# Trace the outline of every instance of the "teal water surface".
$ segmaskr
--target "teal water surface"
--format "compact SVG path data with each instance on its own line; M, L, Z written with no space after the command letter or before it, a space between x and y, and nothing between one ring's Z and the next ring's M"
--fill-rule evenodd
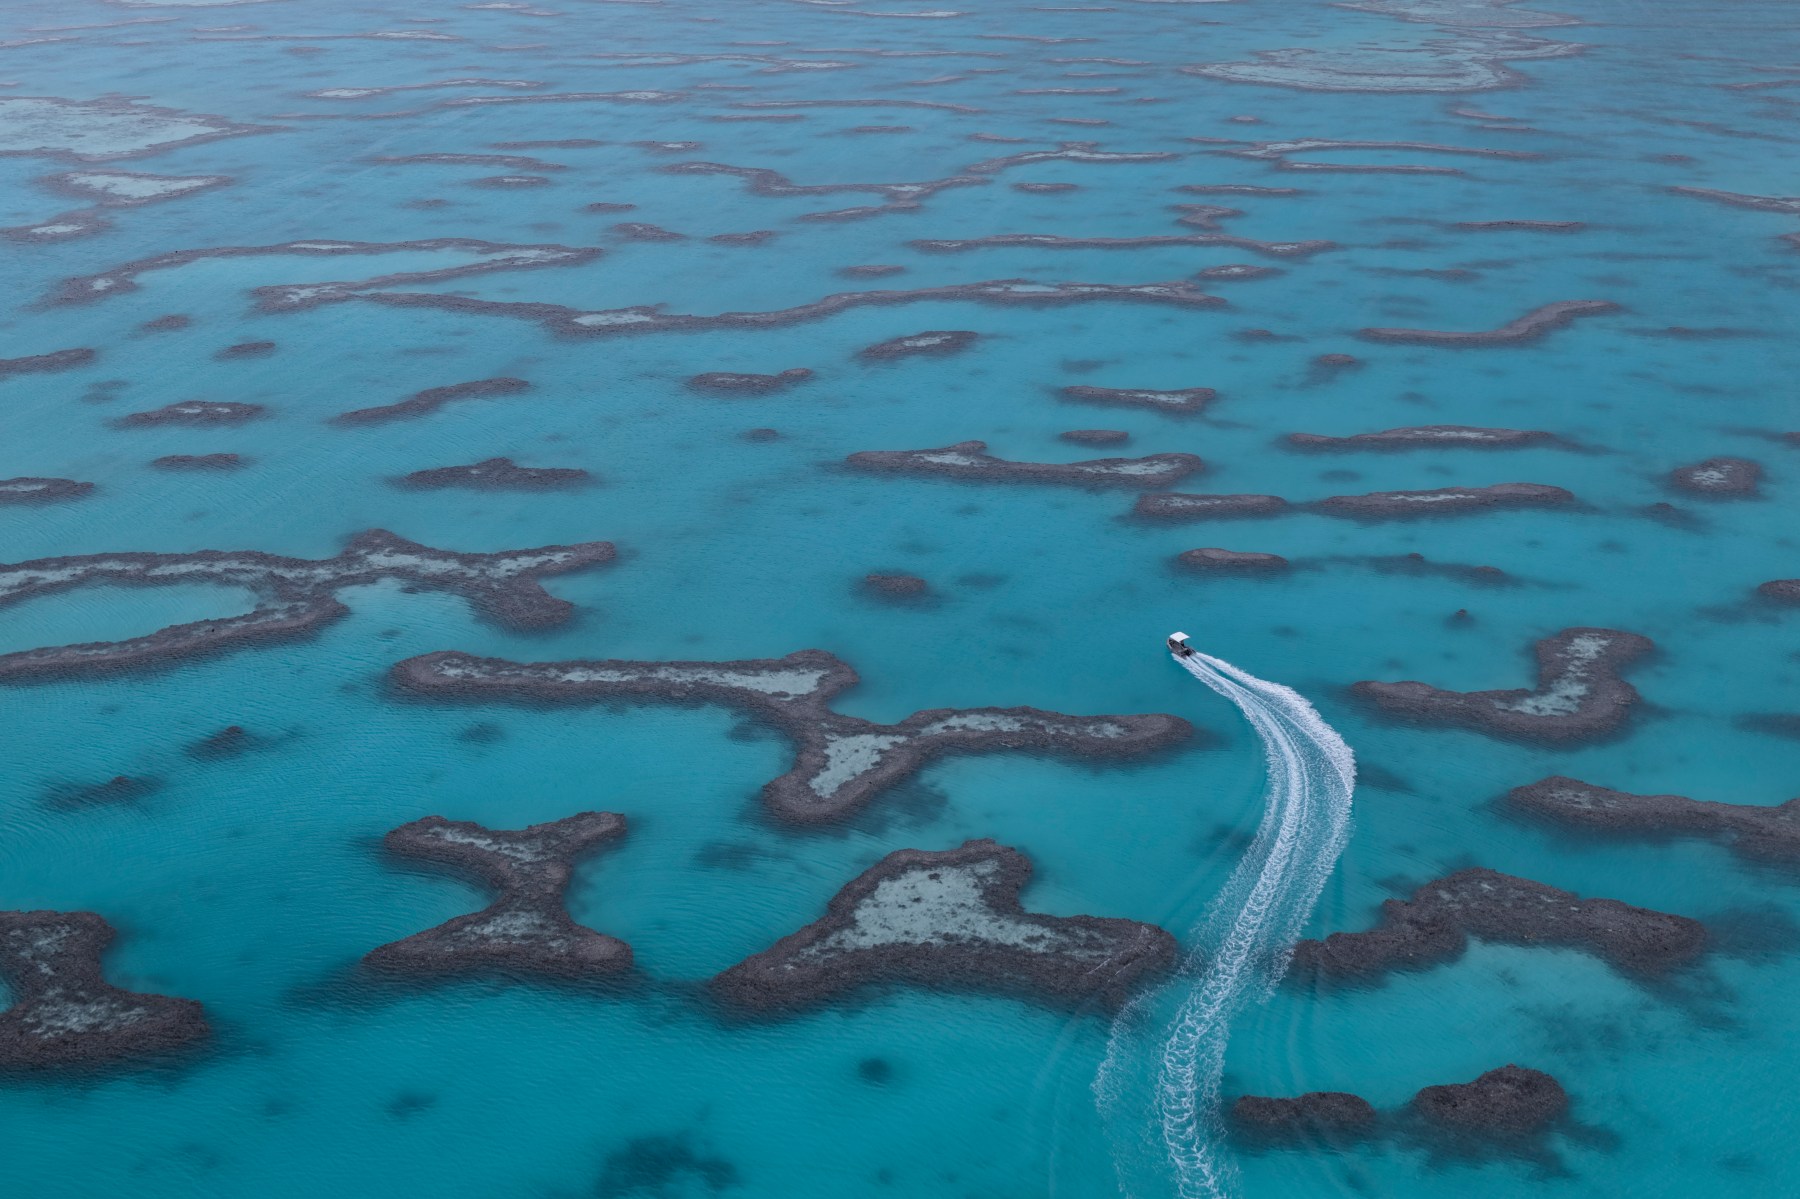
M721 1020L703 982L817 917L840 886L889 852L992 837L1034 860L1028 909L1156 922L1189 947L1263 814L1264 755L1235 709L1168 663L1161 638L1184 627L1207 652L1306 695L1362 764L1352 836L1305 933L1368 928L1381 901L1470 864L1703 920L1713 950L1667 986L1643 987L1577 950L1495 946L1364 989L1280 988L1232 1022L1224 1096L1353 1090L1382 1108L1510 1062L1551 1072L1571 1093L1575 1123L1536 1157L1447 1158L1404 1143L1231 1155L1245 1196L1728 1196L1800 1192L1790 1106L1800 892L1707 841L1587 838L1507 818L1494 798L1552 773L1632 792L1773 805L1796 793L1796 744L1742 718L1800 711L1795 616L1749 602L1757 583L1800 574L1795 538L1799 250L1794 212L1723 204L1668 189L1794 195L1800 32L1782 0L1557 0L1572 23L1523 30L1581 52L1515 61L1492 90L1340 91L1233 81L1181 69L1290 49L1374 49L1380 63L1475 55L1517 7L1400 2L1379 13L1305 0L1091 4L592 0L461 6L309 0L224 4L22 0L0 19L0 225L25 231L90 206L45 182L67 169L231 176L230 186L103 213L111 227L84 237L9 239L0 358L93 347L89 366L0 378L0 475L92 481L88 497L0 510L0 558L215 548L325 558L371 527L458 552L614 540L617 564L548 581L574 618L529 634L482 622L460 598L376 582L339 593L350 613L313 635L139 672L0 686L0 909L94 910L120 930L106 967L120 986L201 1000L214 1033L202 1049L139 1068L0 1076L0 1193L23 1196L983 1196L1177 1194L1158 1133L1103 1121L1091 1089L1109 1042L1103 1014L900 987L768 1023ZM1071 713L1176 712L1213 734L1154 758L1097 765L1017 754L944 758L836 826L773 824L756 794L790 764L786 741L716 706L466 707L402 697L386 681L393 662L443 648L510 658L751 659L813 647L841 656L863 680L835 709L886 722L925 708L1024 704ZM485 891L382 855L382 833L430 813L511 829L592 808L627 814L630 835L578 868L570 913L634 947L637 981L605 993L507 982L378 985L357 966L366 951L485 904ZM174 251L318 240L393 243L438 238L605 248L596 262L403 285L437 295L692 314L789 309L834 293L1000 280L1155 283L1244 262L1282 274L1197 283L1230 302L1215 309L1103 301L1031 309L946 300L864 307L776 327L566 338L526 319L360 301L263 314L251 288L437 270L469 261L458 249L203 258L140 275L135 290L78 306L43 304L61 281ZM1182 489L1290 498L1529 480L1573 490L1579 507L1366 524L1309 513L1168 527L1129 520L1132 492L854 473L844 456L972 440L1016 461L1189 451L1208 465ZM1359 679L1420 679L1455 690L1528 686L1532 641L1584 624L1636 631L1658 646L1629 676L1645 699L1616 738L1555 748L1385 721L1347 694ZM197 584L167 590L96 586L0 609L0 651L126 637L251 606L242 591ZM120 98L265 129L98 163L38 151L66 135L6 108L17 97ZM659 171L686 160L775 169L797 184L914 184L1073 140L1166 160L1021 164L863 220L807 220L880 194L755 195L736 176ZM1228 235L1337 245L1301 258L1224 245L921 252L908 241L1023 233L1114 239L1198 232L1171 205L1229 205ZM1564 439L1550 448L1301 455L1281 439L1427 424L1545 429ZM1359 341L1363 326L1483 330L1569 298L1620 304L1524 346L1457 349ZM591 487L539 493L401 490L394 476L494 457L593 472ZM1218 151L1312 137L1531 152L1527 159L1390 147L1294 150L1295 162L1452 167L1458 173L1311 172ZM347 427L329 418L447 383L522 376L530 392L456 402L415 420ZM1201 418L1065 402L1067 384L1219 390ZM1667 472L1721 454L1761 463L1760 494L1724 501L1671 494ZM119 428L117 417L196 397L266 406L241 426ZM1281 554L1297 568L1268 579L1182 574L1172 556L1202 545ZM795 368L815 377L782 393L722 398L685 387L693 373ZM861 347L930 328L982 333L962 354L867 363ZM1416 552L1435 562L1501 567L1513 585L1383 572L1372 559ZM857 588L872 570L926 577L935 602L894 607ZM61 804L55 797L123 774L159 784L129 803ZM415 154L528 154L566 169L378 161ZM242 757L199 759L187 747L231 724L258 738ZM652 91L677 98L461 105L451 99ZM239 453L238 471L164 471L161 455ZM1578 233L1455 229L1493 220L1585 221ZM1126 449L1082 448L1056 435L1096 426L1129 432ZM81 117L110 148L133 137L103 105ZM1191 184L1298 188L1296 195L1179 193ZM630 240L618 221L661 225L685 240ZM1353 353L1360 368L1321 378L1310 362ZM471 186L506 173L549 178L528 189ZM1122 1085L1152 1087L1160 1062L1142 1056ZM753 109L756 102L850 100L890 104ZM738 247L708 237L766 228L776 240ZM409 88L349 100L307 95L332 88ZM265 339L272 354L220 360L221 348Z

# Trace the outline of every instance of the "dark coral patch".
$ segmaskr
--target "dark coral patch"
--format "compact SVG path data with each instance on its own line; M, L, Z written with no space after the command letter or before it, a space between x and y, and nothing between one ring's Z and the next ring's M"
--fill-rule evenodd
M1195 278L1207 281L1244 281L1275 276L1285 273L1279 269L1251 264L1221 264L1204 268L1196 273Z
M1509 232L1573 233L1585 230L1589 226L1583 221L1555 221L1516 219L1456 222L1452 227L1461 231L1484 232L1490 231Z
M967 349L979 339L980 333L963 330L929 330L920 333L893 338L865 347L857 352L857 357L867 360L890 360L913 356L945 356Z
M1193 520L1276 515L1291 507L1283 497L1259 494L1203 494L1160 492L1141 495L1134 506L1134 515L1157 520Z
M1312 369L1311 374L1316 381L1332 377L1347 370L1357 369L1364 365L1362 360L1346 353L1326 353L1315 357L1311 364Z
M472 464L420 470L394 479L394 485L410 490L464 489L486 491L539 491L565 489L587 483L592 477L585 469L571 468L523 467L504 457L495 457Z
M765 1013L811 1006L864 986L881 983L1017 994L1069 1005L1101 1004L1117 1008L1143 980L1171 966L1177 949L1173 936L1154 926L1117 918L1047 916L1024 911L1018 898L1032 871L1025 855L989 840L971 840L949 851L898 850L847 884L828 904L825 916L712 979L713 994L734 1007Z
M554 978L608 977L631 969L632 952L625 942L574 923L563 900L578 857L624 836L626 820L615 813L587 812L518 830L496 830L433 815L389 831L383 843L390 853L444 866L478 877L500 893L488 907L370 951L363 960L373 968L405 974L432 976L487 972Z
M544 187L553 184L554 180L546 176L535 175L511 174L485 177L469 181L469 186L478 188L507 190Z
M483 273L574 266L602 256L601 249L543 244L512 245L465 238L440 238L405 242L385 243L327 240L308 240L256 246L225 246L172 251L128 262L101 273L64 279L47 298L50 305L67 305L91 303L136 291L142 275L205 260L253 257L320 257L359 256L400 252L447 252L465 256L468 260L441 268L395 273L357 281L269 285L251 289L259 312L292 312L352 299L366 289L435 283Z
M1187 722L1165 714L1075 716L1028 707L925 710L889 726L830 711L829 701L859 680L851 666L823 651L806 649L779 659L735 661L641 661L613 660L522 663L445 651L404 660L392 669L393 683L416 693L458 700L499 700L530 703L601 703L619 699L690 704L720 704L742 710L782 732L796 746L793 768L763 788L764 802L777 817L802 824L838 820L940 755L1036 750L1104 760L1153 752L1187 739L1194 731Z
M18 477L0 480L0 505L35 505L81 498L93 493L96 489L93 483L62 478L46 477Z
M1264 575L1285 572L1291 565L1285 557L1270 553L1231 550L1220 548L1199 548L1185 551L1175 557L1176 564L1186 569L1213 574L1233 574Z
M13 358L0 358L0 379L19 374L56 372L88 365L98 357L98 352L90 348L76 347L42 354Z
M1571 628L1536 643L1537 687L1530 689L1459 692L1443 690L1421 682L1358 682L1350 691L1391 715L1423 723L1457 725L1504 737L1553 743L1589 739L1616 732L1624 724L1639 696L1618 673L1655 647L1642 635L1603 628Z
M1466 332L1403 328L1363 328L1356 335L1371 341L1431 346L1469 348L1525 344L1572 323L1578 317L1618 312L1621 306L1610 301L1574 300L1556 302L1539 307L1494 330Z
M1204 463L1194 454L1166 453L1134 458L1105 458L1072 463L1040 463L1003 460L986 453L985 442L967 441L936 449L908 451L862 451L847 456L847 465L868 471L935 475L964 480L1053 483L1095 487L1156 488L1169 486L1203 469Z
M1058 436L1060 440L1082 445L1116 445L1126 443L1130 438L1130 434L1124 430L1106 429L1078 429L1061 432Z
M1333 1143L1364 1139L1376 1132L1380 1118L1375 1108L1360 1096L1345 1092L1310 1092L1293 1097L1241 1096L1229 1108L1229 1122L1235 1135L1250 1142L1277 1145L1318 1142Z
M276 342L263 340L239 343L228 346L215 353L214 358L221 361L227 361L268 356L277 350Z
M508 167L518 171L555 171L568 169L563 165L528 156L500 154L424 153L408 155L384 155L375 157L372 161L388 164L463 165Z
M1672 794L1642 795L1618 791L1563 776L1552 776L1509 792L1504 801L1515 809L1568 826L1642 837L1702 836L1724 841L1737 855L1751 860L1800 864L1800 797L1775 806L1744 805L1698 800Z
M425 389L402 401L392 404L347 411L334 416L331 423L341 425L357 425L372 424L427 415L451 402L470 399L480 399L520 394L533 386L527 380L511 377L497 377Z
M730 395L767 394L787 389L813 377L814 372L807 368L789 368L774 374L764 374L733 372L706 372L689 377L686 382L688 387L695 390Z
M1286 436L1286 443L1293 448L1312 451L1412 449L1423 448L1464 448L1493 449L1538 446L1559 441L1555 434L1544 431L1445 425L1405 427L1345 436L1332 436L1304 433L1293 433Z
M264 415L267 409L260 405L240 402L192 400L173 403L157 409L128 414L113 423L120 428L132 428L162 425L214 426L240 424Z
M0 654L0 682L34 681L140 668L196 655L307 635L350 611L336 596L337 590L393 578L415 589L461 594L479 614L498 623L524 629L548 627L567 620L574 606L544 590L540 578L608 563L617 555L611 542L593 542L489 553L461 553L433 549L379 529L355 536L337 557L319 560L296 559L258 552L108 553L42 559L0 566L0 606L91 584L148 585L202 581L241 587L257 595L256 608L240 615L173 625L143 636L118 641L63 645Z
M1543 1072L1510 1064L1487 1072L1469 1083L1429 1086L1419 1090L1411 1102L1411 1109L1426 1120L1447 1130L1506 1136L1528 1135L1542 1132L1568 1114L1569 1098L1557 1079Z
M1254 1147L1342 1146L1379 1137L1420 1144L1434 1151L1448 1147L1445 1139L1481 1156L1502 1145L1539 1158L1538 1141L1568 1118L1569 1097L1558 1081L1547 1073L1510 1064L1490 1071L1467 1083L1427 1086L1416 1093L1404 1110L1383 1115L1359 1095L1345 1092L1311 1092L1290 1098L1242 1096L1230 1108L1230 1126L1236 1136Z
M930 596L931 588L925 579L910 574L886 572L877 572L866 575L861 581L861 589L868 595L891 602L904 603L922 601Z
M610 232L626 240L652 242L668 242L678 240L685 240L687 235L672 231L653 224L641 222L626 222L613 225Z
M1192 308L1221 307L1226 301L1201 291L1185 280L1131 284L1074 282L1038 283L1023 279L1002 279L915 289L840 292L785 309L700 315L667 312L662 304L592 311L552 303L477 299L465 295L418 291L378 290L372 283L314 288L297 300L298 288L280 288L281 296L268 300L279 310L289 310L290 303L306 306L358 299L394 307L433 309L532 321L556 333L571 336L612 336L720 329L769 329L827 317L853 308L941 301L959 301L1009 307L1037 308L1096 302L1139 303ZM534 265L569 265L572 258Z
M1395 491L1330 497L1314 502L1313 507L1328 514L1370 520L1432 517L1498 509L1574 506L1577 497L1565 489L1548 485L1528 483L1504 483L1478 487L1454 487L1415 491Z
M1381 906L1379 923L1369 931L1332 934L1323 940L1303 940L1295 947L1294 968L1299 977L1369 982L1395 970L1420 969L1459 958L1471 939L1513 945L1578 948L1598 956L1623 973L1641 977L1659 976L1698 957L1707 946L1706 928L1694 920L1609 899L1587 899L1539 882L1472 867L1420 887L1409 900L1388 899Z
M152 460L151 466L159 470L172 471L211 471L239 469L249 464L249 460L238 454L222 452L196 455L183 454L167 455Z
M102 954L115 935L111 925L93 912L0 911L0 972L12 993L13 1005L0 1014L0 1070L90 1067L184 1049L210 1034L199 1002L125 990L108 983L102 973Z
M1169 390L1113 388L1084 385L1063 386L1059 393L1064 399L1076 402L1112 406L1142 408L1178 415L1198 415L1218 396L1214 389L1202 387Z
M1732 457L1717 457L1676 469L1668 477L1669 486L1688 494L1717 497L1742 497L1756 495L1762 475L1762 466L1751 460Z

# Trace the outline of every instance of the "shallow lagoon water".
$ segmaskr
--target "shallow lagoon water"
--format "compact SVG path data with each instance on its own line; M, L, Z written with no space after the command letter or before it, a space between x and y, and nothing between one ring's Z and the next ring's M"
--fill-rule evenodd
M1407 1146L1239 1154L1246 1196L1782 1194L1800 1175L1777 1095L1792 1073L1793 881L1708 843L1587 837L1507 819L1493 798L1553 772L1628 791L1772 805L1795 793L1795 744L1739 721L1796 710L1794 616L1748 602L1756 583L1795 574L1793 448L1765 436L1795 429L1795 217L1669 193L1677 185L1769 197L1792 194L1794 95L1800 52L1787 5L1582 1L1547 6L1584 22L1526 32L1586 47L1578 56L1515 61L1516 87L1383 95L1231 83L1178 69L1290 47L1415 47L1465 32L1322 4L987 5L941 19L791 2L425 9L320 3L158 6L87 1L7 10L0 96L133 97L180 112L278 128L107 162L106 169L234 177L229 187L102 213L110 229L60 242L10 241L4 357L95 347L91 366L0 379L9 432L4 474L95 482L85 499L0 509L0 558L218 548L323 558L369 527L460 552L612 539L617 563L547 580L574 618L531 634L483 623L459 597L356 585L319 635L128 673L0 690L0 909L93 909L118 927L110 979L204 1003L215 1033L202 1049L147 1068L0 1080L8 1191L31 1195L744 1195L1101 1195L1116 1190L1114 1155L1161 1151L1107 1135L1088 1089L1107 1042L1103 1016L901 987L766 1024L721 1020L699 984L818 916L836 889L889 851L990 836L1035 860L1028 909L1148 920L1187 938L1261 813L1262 756L1235 714L1157 652L1168 629L1310 697L1363 763L1353 835L1308 933L1368 928L1378 902L1469 864L1706 920L1719 948L1664 988L1638 986L1581 952L1477 944L1459 961L1351 991L1286 986L1234 1026L1225 1094L1354 1090L1381 1107L1511 1061L1555 1074L1591 1135L1551 1137L1556 1162L1437 1159ZM521 659L771 657L828 648L862 675L836 710L886 722L927 707L1026 704L1066 712L1177 712L1215 735L1167 755L1109 765L1013 754L942 759L835 827L775 826L755 797L791 760L784 740L721 707L444 705L396 694L387 667L439 648ZM449 237L606 248L593 264L458 277L413 290L602 310L651 303L689 314L786 309L837 292L1002 280L1159 283L1229 262L1281 267L1279 277L1201 284L1231 304L1210 310L1098 301L1037 309L939 301L861 308L778 327L564 339L527 320L355 300L276 315L253 310L249 288L439 269L445 252L208 258L140 276L137 289L79 306L38 305L61 281L177 250L323 239L390 243ZM383 856L381 834L431 812L510 829L594 807L628 815L628 838L582 863L568 901L574 918L634 946L638 978L615 989L374 983L356 967L363 952L485 903L481 890ZM1527 480L1570 488L1584 506L1364 524L1313 513L1157 527L1128 519L1133 493L855 473L846 454L974 440L1023 462L1191 451L1209 467L1180 489L1291 498ZM1355 680L1416 678L1457 690L1527 685L1531 641L1577 624L1631 629L1659 645L1629 676L1645 700L1615 739L1557 749L1387 722L1346 695ZM243 609L190 591L89 588L0 610L0 649L90 640ZM804 220L880 194L752 195L738 177L658 171L693 159L778 170L796 183L917 183L1073 139L1176 159L1128 163L1032 162L864 220ZM1224 246L918 252L908 241L1022 232L1105 238L1180 234L1174 203L1229 205L1228 235L1340 244L1298 259ZM1278 440L1439 422L1552 430L1575 448L1295 454ZM1535 152L1530 160L1386 149L1294 152L1295 161L1455 167L1460 175L1295 172L1191 138L1399 140ZM1360 342L1362 326L1490 330L1543 303L1580 297L1623 305L1517 348L1451 349ZM393 476L496 456L595 475L570 493L406 492ZM329 418L447 383L522 376L531 392L455 402L414 421L344 428ZM71 162L0 156L0 225L24 228L85 206L34 182ZM1762 463L1760 497L1717 501L1671 495L1667 471L1718 454ZM1065 385L1219 389L1198 419L1062 401ZM263 404L270 413L240 426L115 428L116 417L195 397ZM1169 562L1196 545L1282 553L1298 568L1277 579L1195 578ZM512 167L373 162L406 154L525 154L567 167L525 190L469 186ZM783 393L723 399L686 389L689 374L798 367L815 378ZM928 328L982 333L961 355L865 364L857 349ZM1506 570L1516 586L1383 573L1369 559L1405 553ZM878 569L924 576L938 599L900 608L863 597L856 581ZM127 775L160 783L128 804L56 804L58 789ZM679 92L677 100L445 105L464 96ZM152 458L223 451L250 460L234 472L160 472ZM1584 220L1581 233L1458 232L1453 221ZM188 747L233 723L258 738L240 757L196 758ZM475 79L543 84L441 86L338 101L305 93ZM1129 431L1126 449L1089 450L1055 435L1093 426ZM1301 187L1300 196L1179 194L1206 184ZM903 100L903 107L742 108L746 102ZM687 241L625 241L617 222L656 223ZM1361 369L1316 379L1311 358L1354 353ZM1643 516L1659 500L1692 512L1692 528ZM758 247L704 240L757 228L781 235ZM218 361L219 349L262 339L272 355ZM838 274L870 262L907 268L873 281ZM495 143L575 139L603 146L495 149ZM1072 193L1018 193L1015 182L1072 182ZM171 312L193 320L171 333L138 328Z

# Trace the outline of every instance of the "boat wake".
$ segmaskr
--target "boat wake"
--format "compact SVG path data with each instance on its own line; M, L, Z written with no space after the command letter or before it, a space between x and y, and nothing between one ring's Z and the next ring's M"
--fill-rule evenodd
M1140 1140L1158 1135L1180 1199L1225 1199L1236 1191L1236 1167L1218 1147L1220 1086L1231 1020L1249 1001L1265 1001L1288 967L1291 952L1347 840L1356 766L1352 750L1301 695L1289 688L1257 678L1220 659L1196 652L1174 659L1192 675L1237 706L1263 743L1269 775L1263 815L1253 842L1191 936L1189 955L1173 980L1129 1006L1115 1022L1094 1089L1108 1123ZM1146 1063L1153 1033L1160 1041L1160 1060L1147 1102L1129 1075ZM1182 996L1172 1022L1157 1030L1147 1016L1158 999ZM1141 1158L1142 1147L1118 1146L1121 1189L1134 1194L1126 1156Z

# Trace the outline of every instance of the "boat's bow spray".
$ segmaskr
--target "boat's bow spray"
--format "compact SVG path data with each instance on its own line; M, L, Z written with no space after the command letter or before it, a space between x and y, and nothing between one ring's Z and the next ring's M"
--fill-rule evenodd
M1190 939L1191 951L1179 975L1158 994L1182 994L1178 1011L1163 1033L1152 1108L1181 1199L1219 1199L1232 1193L1235 1170L1218 1149L1220 1083L1231 1018L1252 999L1266 999L1287 968L1291 952L1347 840L1355 769L1352 750L1303 697L1289 688L1257 678L1220 659L1195 651L1180 634L1169 639L1173 657L1185 670L1238 707L1262 742L1270 773L1263 815L1255 838ZM1145 1015L1142 1002L1120 1015L1095 1089L1104 1108L1118 1104L1126 1056Z

